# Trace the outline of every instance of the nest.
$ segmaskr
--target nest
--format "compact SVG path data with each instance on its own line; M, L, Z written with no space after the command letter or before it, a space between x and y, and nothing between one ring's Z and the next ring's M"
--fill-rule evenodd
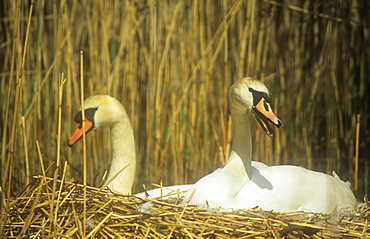
M3 209L2 232L6 238L42 238L46 237L59 238L210 238L333 238L370 238L368 223L370 216L369 202L365 198L365 203L356 208L356 212L344 214L337 218L333 218L328 215L300 212L288 213L280 213L258 209L240 210L226 213L179 205L180 198L170 198L165 200L143 200L137 197L114 194L104 189L88 187L72 182L57 181L50 178L40 176L17 197L5 202ZM147 201L151 201L150 214L140 213L138 209Z

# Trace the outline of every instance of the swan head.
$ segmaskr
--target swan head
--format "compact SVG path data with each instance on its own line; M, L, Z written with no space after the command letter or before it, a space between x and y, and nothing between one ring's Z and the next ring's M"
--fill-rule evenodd
M229 96L230 105L230 109L232 114L243 114L248 111L252 113L268 136L273 137L273 131L270 122L274 125L279 128L283 125L280 119L277 118L272 109L270 105L271 99L271 94L263 83L256 79L249 77L244 77L235 82L230 89Z
M112 97L107 95L96 95L88 98L84 101L84 106L85 118L84 122L85 126L85 134L102 126L112 126L124 118L128 118L126 112L123 106L119 101ZM75 114L74 121L79 125L71 137L68 143L70 147L75 144L78 140L82 138L83 134L82 123L82 111L80 110Z

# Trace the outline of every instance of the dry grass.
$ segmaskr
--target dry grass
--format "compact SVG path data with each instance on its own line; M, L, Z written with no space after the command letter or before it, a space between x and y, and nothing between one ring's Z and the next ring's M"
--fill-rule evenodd
M58 190L53 195L53 179L40 176L16 198L11 200L9 215L6 219L4 234L6 238L44 238L48 237L57 238L140 238L297 238L365 238L369 236L368 223L370 216L369 202L358 207L356 215L348 214L335 219L319 214L310 214L301 212L289 213L279 213L257 209L249 210L242 210L230 213L221 213L211 212L204 209L178 205L178 199L172 198L164 200L158 199L153 201L150 214L139 213L138 208L146 201L130 196L114 195L105 190L91 187L87 188L86 232L84 234L83 213L83 185L72 182L58 181L57 186Z
M80 107L81 90L79 78L84 77L85 97L97 94L109 94L120 100L126 108L133 125L137 149L138 168L134 192L142 191L143 183L150 189L152 182L166 185L191 183L226 163L231 143L231 125L228 112L227 93L231 83L243 76L254 76L264 81L275 97L275 112L283 121L284 127L276 131L275 136L271 141L256 125L252 125L253 139L253 159L270 165L281 164L301 165L319 171L330 173L333 169L345 180L350 180L358 199L369 193L370 145L369 131L370 93L370 65L369 30L370 9L366 0L342 1L262 1L248 0L218 1L210 4L206 1L43 1L25 1L17 0L0 3L0 122L1 152L0 167L1 185L1 218L10 217L8 204L32 181L33 175L46 174L42 177L75 179L97 187L109 165L110 153L109 129L94 131L86 140L86 163L83 162L82 144L70 149L66 142L74 129L73 116ZM81 49L83 53L83 75L81 71ZM53 195L59 190L53 185Z

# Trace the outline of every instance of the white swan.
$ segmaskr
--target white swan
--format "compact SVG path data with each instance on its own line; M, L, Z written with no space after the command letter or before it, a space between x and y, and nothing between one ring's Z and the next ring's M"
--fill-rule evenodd
M233 124L233 139L231 153L228 161L225 166L202 178L185 194L184 202L201 207L212 208L220 207L227 210L244 209L258 207L263 209L284 212L297 211L301 210L313 212L326 213L338 212L342 208L354 208L356 203L354 195L350 189L349 184L340 180L338 176L332 176L295 166L275 166L269 167L261 165L255 166L251 163L251 137L247 112L251 111L267 134L272 137L273 132L268 121L278 127L282 125L281 121L275 116L269 104L270 94L266 86L257 80L247 77L239 80L230 88L229 95L230 108Z
M86 133L96 129L102 126L110 126L111 130L112 158L111 165L107 179L108 181L115 176L117 177L107 185L112 191L116 191L125 194L131 194L132 185L134 180L136 165L135 143L132 129L130 121L122 104L114 98L107 95L98 95L87 98L84 103L85 115L85 129ZM69 147L73 145L83 136L82 125L82 115L81 110L74 116L74 121L79 124L73 135L71 137L68 143ZM123 171L116 176L116 175L124 166L128 166Z
M102 126L110 126L111 130L112 156L112 161L107 180L110 181L112 177L116 177L107 185L113 192L118 192L124 194L131 194L132 187L134 179L136 164L135 143L131 124L124 107L119 101L112 97L107 95L98 95L87 98L84 103L85 115L85 132L87 133ZM134 195L141 198L149 197L150 198L159 197L171 193L180 192L179 196L182 196L186 190L190 188L193 185L177 185L173 186L155 189ZM71 137L68 143L69 146L73 146L83 135L82 124L82 115L81 110L74 116L74 121L79 124L73 135ZM126 168L122 170L125 166Z

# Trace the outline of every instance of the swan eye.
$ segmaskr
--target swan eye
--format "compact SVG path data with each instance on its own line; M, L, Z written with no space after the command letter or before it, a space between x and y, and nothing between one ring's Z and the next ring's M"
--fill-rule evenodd
M269 107L270 108L268 104L269 104L271 99L271 95L269 93L260 91L257 91L251 88L248 88L248 90L252 93L253 99L253 105L256 106L262 99L264 102L264 107L266 111L269 111Z
M90 121L94 121L94 115L96 111L99 108L97 107L95 108L89 108L85 109L85 118L89 119ZM77 112L74 118L74 121L79 124L83 123L82 122L82 114L81 110Z

